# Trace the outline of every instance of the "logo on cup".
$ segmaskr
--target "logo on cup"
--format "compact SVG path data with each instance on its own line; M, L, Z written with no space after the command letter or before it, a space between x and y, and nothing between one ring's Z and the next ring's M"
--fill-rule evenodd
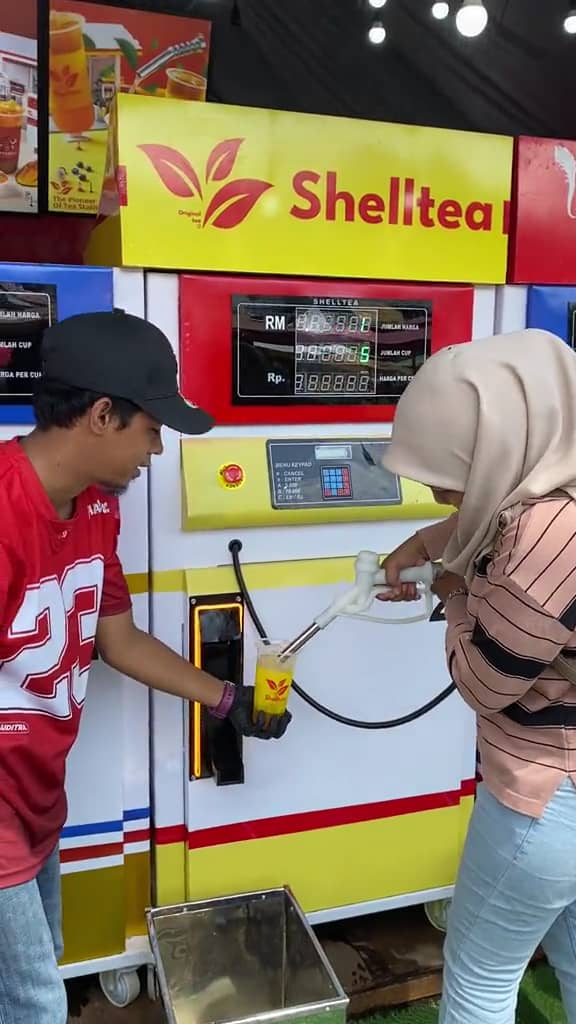
M266 682L270 690L273 692L274 696L272 699L280 699L285 696L289 688L288 680L285 678L277 682L269 678L266 678Z
M69 65L65 65L60 70L53 68L50 69L49 76L53 91L57 95L61 96L70 95L74 95L79 76Z

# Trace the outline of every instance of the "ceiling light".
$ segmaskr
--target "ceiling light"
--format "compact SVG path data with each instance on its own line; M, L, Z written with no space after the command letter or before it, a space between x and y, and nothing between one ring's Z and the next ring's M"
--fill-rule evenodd
M374 22L369 29L368 36L371 43L376 45L383 43L386 37L386 30L383 24L379 22Z
M435 19L439 20L443 20L449 16L450 10L448 2L435 2L432 7L432 15Z
M384 7L387 1L388 0L368 0L369 5L373 8L380 9Z
M486 27L488 20L488 14L482 0L462 0L462 4L456 15L456 26L461 35L471 38L478 36L483 32Z
M574 8L569 11L564 21L564 30L569 34L576 34L576 9Z

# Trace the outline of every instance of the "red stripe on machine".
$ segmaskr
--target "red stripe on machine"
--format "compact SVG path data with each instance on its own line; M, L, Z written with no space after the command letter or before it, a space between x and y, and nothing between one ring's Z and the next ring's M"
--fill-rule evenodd
M153 829L153 839L156 844L173 844L187 841L187 830L184 824L178 825L161 827Z
M478 779L471 779L465 780L462 784L460 793L461 797L475 796L478 783Z
M459 790L341 808L328 809L253 821L236 823L188 832L187 840L189 849L198 849L252 840L282 836L378 820L455 806L464 798L475 794L476 782L472 779L463 782ZM181 841L181 825L170 828L156 830L156 842L163 843ZM167 833L173 833L176 838L167 838Z
M129 832L125 831L124 834L124 844L146 841L150 839L150 829L143 829Z
M79 847L60 850L60 859L61 863L65 863L95 859L99 859L110 856L123 855L123 843L116 843Z

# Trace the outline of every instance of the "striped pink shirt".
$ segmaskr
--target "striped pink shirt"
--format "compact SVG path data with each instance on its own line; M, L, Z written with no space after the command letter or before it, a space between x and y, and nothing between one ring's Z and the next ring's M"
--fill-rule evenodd
M483 781L500 802L521 813L539 817L561 781L569 775L576 785L576 686L560 676L550 665L559 653L576 657L576 503L565 494L557 493L525 505L518 518L499 532L492 553L479 560L468 597L454 596L446 606L446 651L450 673L463 699L476 711ZM431 559L440 558L456 520L456 516L420 531Z

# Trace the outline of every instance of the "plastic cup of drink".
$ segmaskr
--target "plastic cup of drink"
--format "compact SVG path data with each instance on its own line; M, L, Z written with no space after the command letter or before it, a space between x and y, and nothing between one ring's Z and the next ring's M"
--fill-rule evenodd
M54 122L59 130L68 133L78 133L91 129L94 119L94 110L84 38L85 20L83 16L75 13L51 11L49 25L49 46L50 112Z
M6 174L12 174L16 172L19 163L22 129L24 125L24 110L16 100L8 99L0 101L0 171Z
M281 659L281 654L289 641L267 640L258 639L256 642L257 656L254 689L254 716L263 713L266 717L271 716L282 715L286 710L293 680L296 656L292 655L285 659Z
M171 67L166 69L167 80L166 95L167 98L175 98L193 101L204 101L206 97L207 82L205 78L200 75L185 69Z

